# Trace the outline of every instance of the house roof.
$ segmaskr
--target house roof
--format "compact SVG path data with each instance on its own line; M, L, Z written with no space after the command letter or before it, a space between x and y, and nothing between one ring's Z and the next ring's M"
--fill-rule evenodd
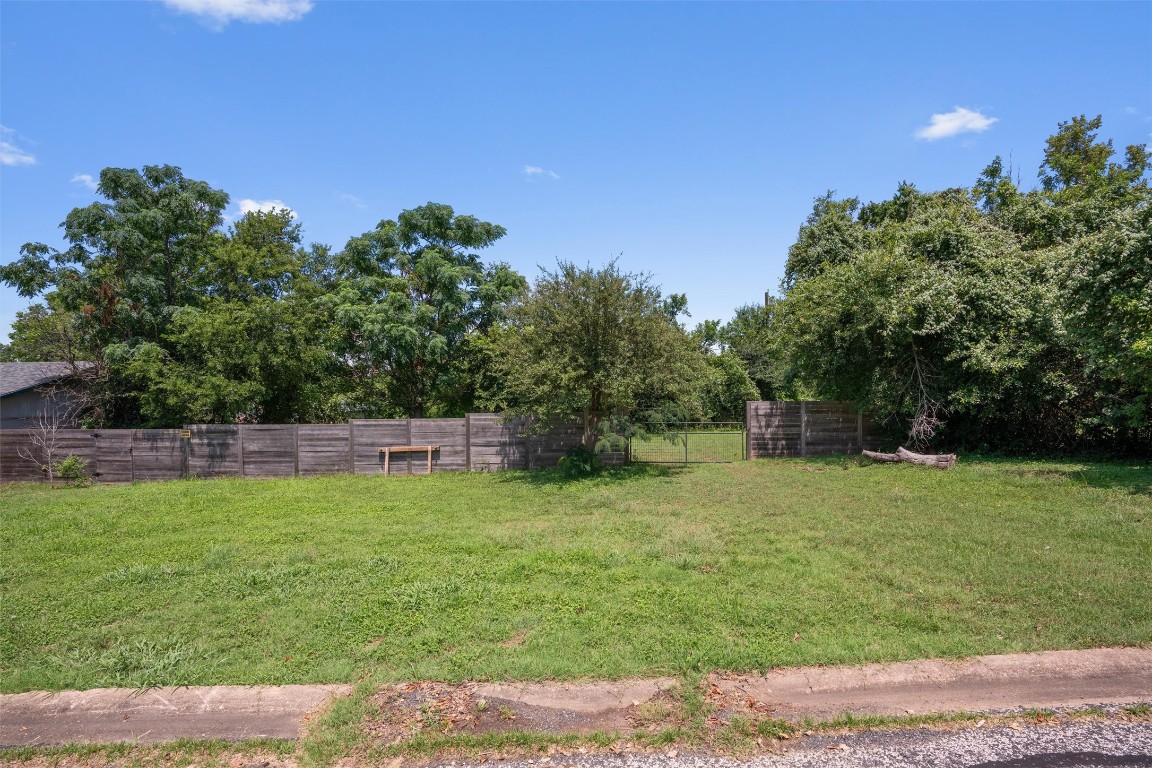
M79 361L75 364L64 362L0 362L0 396L9 396L42 385L54 382L71 375L75 372L93 366L91 362Z

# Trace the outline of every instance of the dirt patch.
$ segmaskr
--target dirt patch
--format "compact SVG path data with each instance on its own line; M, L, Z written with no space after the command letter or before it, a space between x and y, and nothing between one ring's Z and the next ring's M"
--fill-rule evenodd
M1040 469L1029 469L1027 470L1015 470L1011 473L1024 477L1029 477L1053 480L1068 480L1073 477L1073 473L1067 471Z
M372 697L373 712L365 727L376 743L382 745L398 745L420 736L476 735L511 731L559 734L628 733L664 719L663 710L671 711L671 689L677 685L672 679L591 684L550 685L501 685L470 682L455 684L431 682L408 683L382 689Z
M709 725L714 728L718 728L737 718L742 718L753 723L775 719L776 709L768 703L746 692L740 684L746 676L735 674L714 673L705 680L706 689L704 698L713 713L709 718Z
M528 635L528 632L519 632L506 640L502 641L499 645L504 648L511 648L523 645Z

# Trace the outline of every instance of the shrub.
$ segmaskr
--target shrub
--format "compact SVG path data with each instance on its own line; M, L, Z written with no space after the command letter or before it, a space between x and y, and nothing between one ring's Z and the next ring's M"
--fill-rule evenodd
M58 463L55 468L56 476L63 480L66 485L74 487L80 487L88 484L89 480L85 473L87 465L86 460L79 456L71 455Z
M577 478L589 476L598 472L601 467L600 459L596 453L584 445L578 445L567 452L565 456L560 458L558 465L566 477Z

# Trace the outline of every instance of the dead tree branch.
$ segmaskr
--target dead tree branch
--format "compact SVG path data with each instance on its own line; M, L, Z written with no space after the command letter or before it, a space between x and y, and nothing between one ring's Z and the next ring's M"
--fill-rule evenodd
M955 465L957 458L955 454L918 454L901 447L894 453L886 453L863 450L862 455L875 461L886 462L914 463L919 465L944 469L948 469Z

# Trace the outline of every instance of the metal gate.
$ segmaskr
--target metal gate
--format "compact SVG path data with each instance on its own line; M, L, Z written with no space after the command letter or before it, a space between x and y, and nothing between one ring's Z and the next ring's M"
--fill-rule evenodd
M628 456L630 462L666 464L722 463L745 460L747 456L746 426L739 422L724 423L712 422L686 422L652 427L641 436L630 438L628 442Z

